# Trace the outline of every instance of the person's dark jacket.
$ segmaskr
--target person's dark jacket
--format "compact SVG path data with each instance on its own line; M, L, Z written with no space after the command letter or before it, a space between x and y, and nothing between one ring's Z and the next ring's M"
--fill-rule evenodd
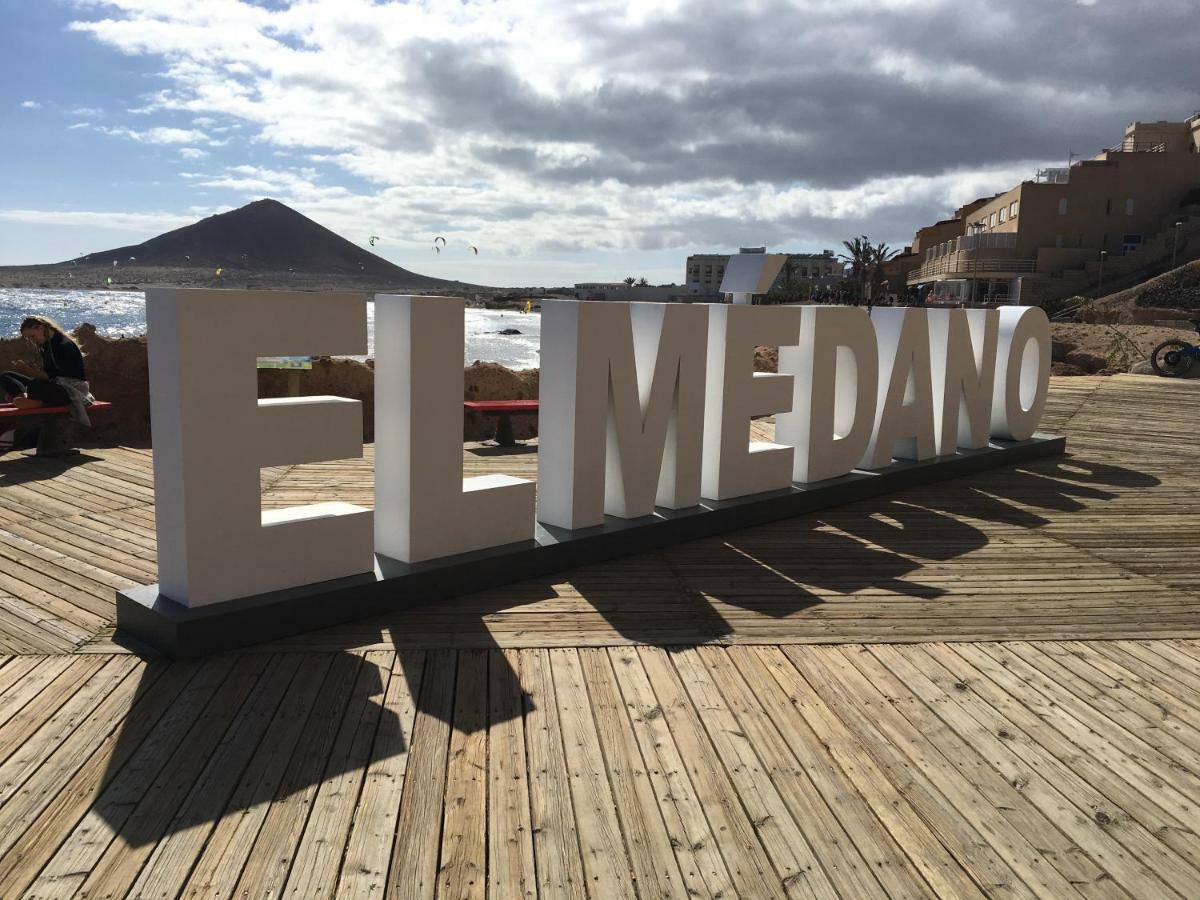
M53 333L49 339L40 346L43 367L48 378L52 380L57 377L62 376L83 381L86 380L82 353L76 344L59 333Z

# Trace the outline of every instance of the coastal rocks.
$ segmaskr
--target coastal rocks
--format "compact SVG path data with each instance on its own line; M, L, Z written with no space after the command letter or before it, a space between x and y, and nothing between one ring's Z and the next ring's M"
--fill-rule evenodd
M507 328L496 332L496 334L506 336L510 336L523 334L520 330L513 328Z
M537 399L539 395L539 370L533 369L514 371L498 364L476 360L464 370L464 400L512 400ZM493 436L496 425L495 418L466 411L464 418L464 440L473 441L485 440ZM524 440L537 436L537 417L530 415L515 415L511 420L515 439Z

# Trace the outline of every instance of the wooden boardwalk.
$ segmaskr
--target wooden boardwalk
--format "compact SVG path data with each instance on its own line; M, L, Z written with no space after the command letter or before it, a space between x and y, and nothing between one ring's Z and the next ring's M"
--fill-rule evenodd
M290 898L303 897L950 897L1200 897L1200 617L1197 450L1190 421L1200 386L1144 377L1055 379L1045 429L1068 434L1070 455L874 500L201 661L170 664L112 639L113 589L155 581L151 457L140 448L93 449L71 462L0 458L0 897ZM370 504L370 454L366 460L263 471L265 504L282 505L334 497ZM466 452L466 469L535 476L536 453Z

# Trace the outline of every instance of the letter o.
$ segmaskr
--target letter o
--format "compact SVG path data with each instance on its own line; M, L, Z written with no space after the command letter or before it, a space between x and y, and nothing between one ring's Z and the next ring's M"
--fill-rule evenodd
M997 359L998 370L994 385L990 433L992 437L1018 441L1028 439L1036 430L1046 405L1051 364L1051 341L1049 321L1040 307L1001 307Z

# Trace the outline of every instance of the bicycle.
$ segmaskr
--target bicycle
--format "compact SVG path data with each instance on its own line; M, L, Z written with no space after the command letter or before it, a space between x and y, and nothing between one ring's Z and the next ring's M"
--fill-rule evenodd
M1155 374L1167 377L1181 377L1190 370L1196 358L1200 356L1200 347L1180 339L1171 339L1158 344L1151 353L1150 361ZM1191 320L1200 335L1200 319Z

